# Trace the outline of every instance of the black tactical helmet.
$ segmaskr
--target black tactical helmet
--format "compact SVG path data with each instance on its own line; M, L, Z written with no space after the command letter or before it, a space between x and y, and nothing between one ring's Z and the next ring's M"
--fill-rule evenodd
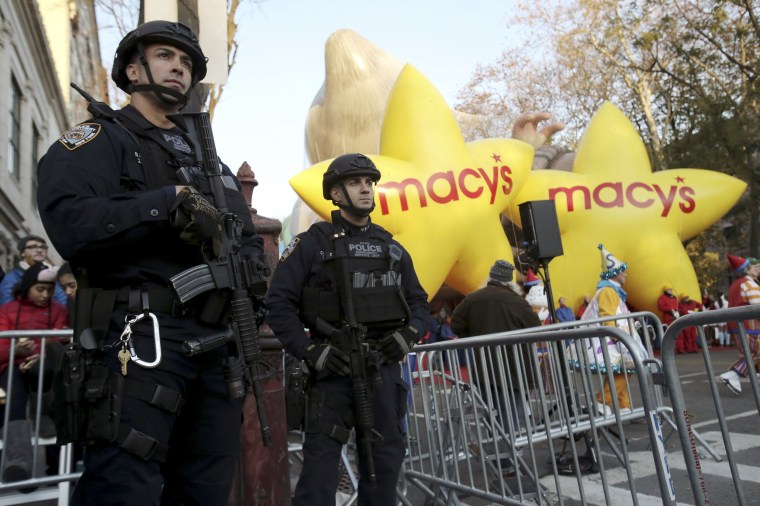
M375 184L380 180L381 174L371 159L362 154L354 153L339 156L331 162L323 177L323 197L327 200L332 200L330 193L330 189L347 177L364 176L370 176Z
M194 32L188 27L182 23L157 20L147 22L139 26L124 37L117 48L114 58L111 75L113 80L119 88L127 93L131 93L130 82L126 75L126 69L138 48L138 43L148 44L153 43L165 43L181 49L189 55L193 63L191 88L206 76L207 68L207 59L204 55Z

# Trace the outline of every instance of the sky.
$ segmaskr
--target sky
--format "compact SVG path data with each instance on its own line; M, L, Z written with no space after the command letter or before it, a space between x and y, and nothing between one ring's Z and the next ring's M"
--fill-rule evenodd
M454 103L457 93L467 82L478 64L492 64L509 44L506 26L513 1L391 0L267 0L258 6L244 3L238 16L238 57L215 113L213 123L214 137L219 156L235 173L244 160L251 166L259 184L253 195L253 205L259 215L282 220L289 216L298 197L287 182L291 177L308 167L304 150L304 129L307 112L324 79L324 45L330 34L341 29L351 29L399 60L413 65L432 82L450 106Z

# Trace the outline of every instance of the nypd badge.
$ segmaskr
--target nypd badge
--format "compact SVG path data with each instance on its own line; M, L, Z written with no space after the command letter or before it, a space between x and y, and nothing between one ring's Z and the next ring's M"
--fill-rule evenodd
M280 258L280 262L284 261L294 250L298 244L300 240L297 236L291 240L291 241L284 249Z
M65 147L71 151L87 143L96 137L101 131L101 125L96 123L82 123L68 130L59 140Z

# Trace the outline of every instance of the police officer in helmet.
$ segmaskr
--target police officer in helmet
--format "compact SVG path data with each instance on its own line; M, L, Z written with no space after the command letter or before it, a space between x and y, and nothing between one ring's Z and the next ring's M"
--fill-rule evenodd
M205 262L219 231L220 212L215 204L207 177L202 173L192 140L167 117L182 109L192 88L206 75L206 60L194 31L177 22L150 21L126 35L117 48L112 71L113 81L132 98L129 105L115 112L104 106L91 110L95 117L68 130L52 145L39 164L38 208L48 234L59 253L71 263L79 283L74 339L85 348L89 363L83 400L84 429L75 424L65 428L85 443L84 472L75 489L73 505L227 504L235 465L239 455L242 400L229 395L224 365L235 351L223 346L190 358L181 351L186 340L223 333L229 329L229 308L222 294L215 290L184 303L177 300L169 281L174 275ZM241 258L255 258L263 253L261 237L257 236L239 184L226 165L222 175L226 207L242 221ZM178 168L195 168L195 181L180 180Z
M372 223L369 216L374 208L374 189L381 176L371 159L361 154L347 154L332 160L323 178L323 195L340 209L331 214L332 223L321 222L299 235L285 248L272 280L267 300L269 311L267 321L288 352L306 363L311 373L311 384L304 423L303 467L295 492L294 505L333 505L340 476L337 472L341 449L356 421L348 346L337 329L346 329L346 323L354 321L366 329L369 369L376 376L371 391L375 439L371 447L376 485L368 478L367 464L360 458L359 505L395 505L395 490L405 450L402 434L408 388L401 377L400 362L427 330L426 323L429 310L426 293L419 283L411 258L404 248L383 228ZM340 285L345 279L354 315L346 314L346 298ZM349 274L343 278L340 264Z

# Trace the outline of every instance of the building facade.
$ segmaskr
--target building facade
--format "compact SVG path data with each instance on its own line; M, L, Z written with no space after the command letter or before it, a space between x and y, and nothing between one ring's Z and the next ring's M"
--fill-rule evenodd
M48 147L69 126L88 118L84 101L71 93L68 82L80 78L80 86L91 87L97 82L106 83L100 59L93 0L0 0L0 265L7 270L17 261L16 244L19 238L32 233L45 236L36 204L36 164ZM61 259L52 248L49 255L55 263Z

